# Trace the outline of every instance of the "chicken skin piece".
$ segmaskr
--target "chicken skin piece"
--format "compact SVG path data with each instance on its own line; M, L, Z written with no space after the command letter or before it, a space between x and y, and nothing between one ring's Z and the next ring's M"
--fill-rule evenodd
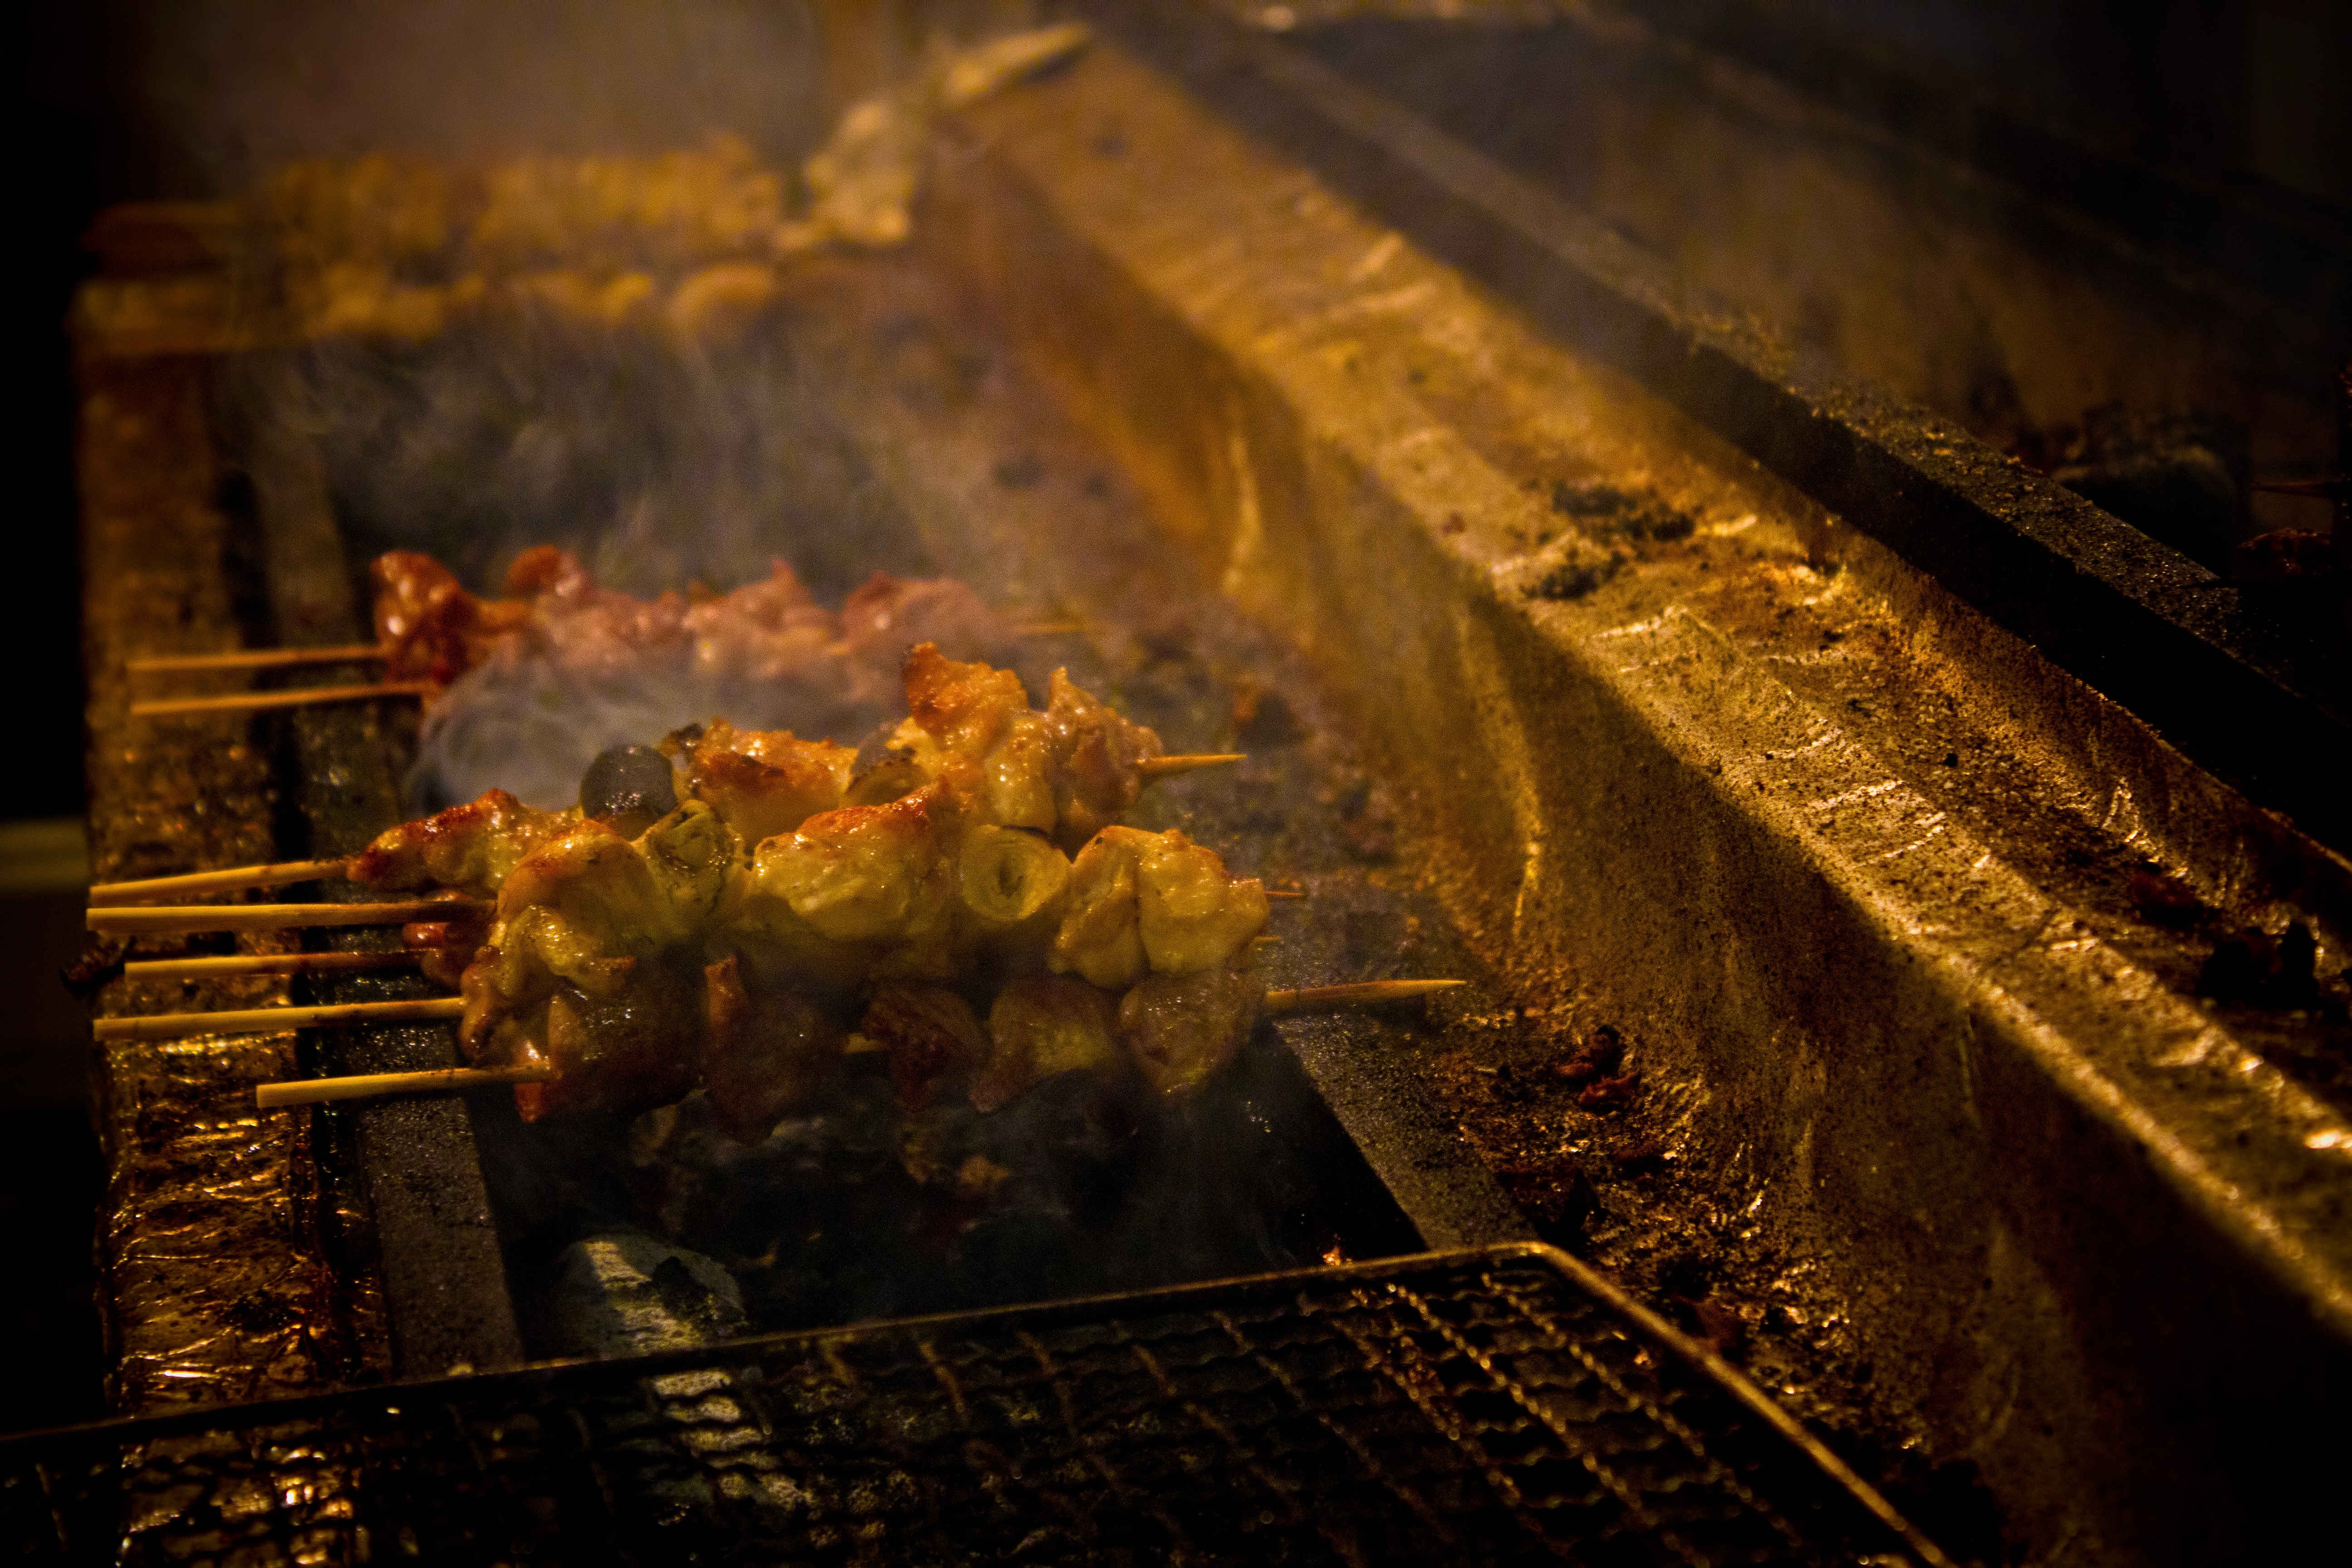
M387 891L413 891L440 887L479 899L495 896L516 867L535 850L579 826L578 811L544 812L527 806L504 791L491 790L478 799L387 830L352 860L352 879Z

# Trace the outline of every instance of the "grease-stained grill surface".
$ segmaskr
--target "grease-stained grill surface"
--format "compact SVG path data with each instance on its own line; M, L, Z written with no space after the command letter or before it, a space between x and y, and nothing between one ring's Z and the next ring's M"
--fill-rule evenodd
M0 1511L11 1556L27 1562L362 1562L391 1555L431 1563L1902 1563L1938 1562L1690 1355L1561 1253L1535 1247L1507 1247L992 1313L744 1341L725 1347L456 1378L107 1426L0 1447Z

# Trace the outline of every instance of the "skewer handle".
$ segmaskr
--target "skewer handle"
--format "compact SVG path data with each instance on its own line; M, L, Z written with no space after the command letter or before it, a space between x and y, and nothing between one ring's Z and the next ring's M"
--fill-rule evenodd
M1262 1011L1268 1016L1344 1009L1421 996L1467 984L1456 979L1370 982L1267 992Z
M272 955L245 955L132 962L124 964L124 977L134 980L200 979L233 975L289 975L358 972L413 967L422 955L415 949L386 952L336 952Z
M430 681L394 681L362 685L309 688L280 691L237 693L222 696L133 702L129 710L133 718L153 718L269 710L314 704L355 701L394 697L425 697L436 689Z
M132 676L173 673L279 668L321 664L382 661L388 657L386 649L377 643L304 648L233 650L212 654L162 656L129 659L123 667Z
M260 888L271 888L344 876L348 867L346 859L287 862L93 885L89 890L89 903L93 906L112 906L142 903L158 898Z
M145 935L401 924L488 917L496 907L491 901L467 900L350 903L261 904L211 906L144 906L89 909L86 928L100 934Z
M394 1094L461 1090L479 1087L551 1081L557 1074L551 1064L488 1068L452 1068L278 1082L256 1086L257 1104L263 1110L349 1099L377 1097Z
M463 1016L465 1003L456 996L400 1001L154 1015L146 1016L99 1019L93 1024L94 1037L100 1041L170 1039L213 1034L273 1033L299 1028L454 1020Z

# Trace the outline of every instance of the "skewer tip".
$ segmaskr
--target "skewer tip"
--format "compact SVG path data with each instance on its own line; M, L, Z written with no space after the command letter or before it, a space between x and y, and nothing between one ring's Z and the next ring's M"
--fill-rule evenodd
M1267 992L1263 1011L1275 1016L1302 1012L1347 1009L1414 998L1465 985L1468 982L1457 979L1430 979L1369 982Z
M1164 756L1144 759L1136 764L1139 777L1146 782L1204 768L1236 763L1246 760L1246 753L1202 753Z

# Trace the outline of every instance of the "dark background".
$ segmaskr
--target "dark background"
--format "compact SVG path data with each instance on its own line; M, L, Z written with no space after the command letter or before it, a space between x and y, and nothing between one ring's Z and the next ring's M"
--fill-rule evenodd
M2070 134L2205 181L2262 189L2287 200L2352 204L2352 5L2340 0L1657 0L1659 13L1737 13L1794 36L1829 40L2000 103ZM116 202L211 195L197 156L157 91L158 0L82 0L17 9L10 92L21 203L5 317L12 393L11 604L0 622L0 654L11 677L14 765L0 771L0 822L78 816L83 807L72 385L64 318L73 289L89 268L79 242L95 213ZM0 1242L8 1282L0 1324L16 1355L0 1390L0 1430L98 1415L100 1357L89 1256L99 1171L85 1096L86 1025L54 977L79 947L78 889L0 898ZM594 27L591 5L542 5L544 15ZM797 0L772 0L777 17L814 14ZM364 72L366 61L344 60L323 68Z

